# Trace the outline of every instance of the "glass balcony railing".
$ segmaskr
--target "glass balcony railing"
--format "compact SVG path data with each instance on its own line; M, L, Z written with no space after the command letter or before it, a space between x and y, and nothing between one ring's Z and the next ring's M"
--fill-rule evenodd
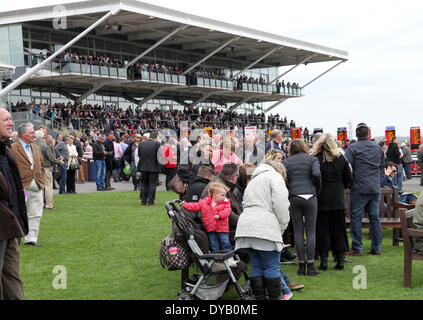
M127 74L126 69L122 67L98 65L90 64L84 61L66 61L55 59L45 65L42 69L48 70L52 72L63 74L74 74L90 76L95 76L111 78L122 79L127 79ZM25 56L25 64L32 67L45 60L40 57L34 56Z
M128 73L128 78L129 80L140 81L144 81L156 83L172 84L181 85L186 85L186 77L178 73L177 74L173 73L166 73L154 71L140 71L135 74Z
M155 83L190 86L196 86L215 89L231 90L235 90L247 92L254 92L260 94L271 94L289 96L302 96L301 88L291 87L278 87L275 85L240 82L219 78L204 78L196 76L185 76L180 73L157 71L153 71L139 70L135 71L124 68L124 67L90 64L85 61L74 61L53 60L46 65L43 69L62 74L76 74L81 75L138 81L145 81ZM25 55L25 64L32 67L43 61L44 57Z

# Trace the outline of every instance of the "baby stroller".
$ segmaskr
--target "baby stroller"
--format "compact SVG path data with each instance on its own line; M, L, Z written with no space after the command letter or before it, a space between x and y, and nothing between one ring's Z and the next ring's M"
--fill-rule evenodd
M191 255L192 262L197 266L199 273L194 274L184 284L184 288L177 294L179 300L190 300L194 299L207 300L215 300L221 297L225 292L229 285L233 284L238 294L242 300L252 300L252 292L245 263L240 260L234 251L216 251L209 254L209 245L208 238L200 217L195 213L184 210L180 200L174 200L166 203L165 206L168 214L172 222L175 235L182 243L185 243L187 248ZM228 259L232 257L237 262L235 267L229 265ZM241 287L238 281L243 275L245 279L245 284Z

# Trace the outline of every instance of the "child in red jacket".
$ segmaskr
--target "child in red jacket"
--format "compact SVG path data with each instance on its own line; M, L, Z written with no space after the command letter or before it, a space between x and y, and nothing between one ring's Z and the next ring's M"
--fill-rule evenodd
M189 203L183 202L184 208L189 211L201 211L201 215L203 223L207 231L211 249L213 251L223 250L228 251L233 250L229 240L229 216L231 212L230 200L226 198L226 195L229 190L226 186L217 182L213 182L210 186L208 191L209 195L205 198L196 203Z

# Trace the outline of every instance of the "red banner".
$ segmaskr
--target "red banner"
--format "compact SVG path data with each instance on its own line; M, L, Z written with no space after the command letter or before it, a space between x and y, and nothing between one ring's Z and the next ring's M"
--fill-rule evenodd
M347 128L345 127L341 127L343 128L338 128L337 135L337 140L344 142L348 139L347 136Z
M414 152L418 152L419 148L419 146L421 143L421 134L420 127L411 127L410 130L410 139L411 151Z
M292 140L297 139L301 139L301 129L299 128L291 128L291 138Z
M396 137L395 131L395 127L386 127L385 133L386 143L388 146L389 144L392 140L392 139Z

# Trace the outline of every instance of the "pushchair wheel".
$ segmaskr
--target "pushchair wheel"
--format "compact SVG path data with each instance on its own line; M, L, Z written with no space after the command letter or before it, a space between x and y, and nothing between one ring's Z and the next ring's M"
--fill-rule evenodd
M191 296L188 294L182 293L184 294L179 294L178 299L179 300L192 300Z

